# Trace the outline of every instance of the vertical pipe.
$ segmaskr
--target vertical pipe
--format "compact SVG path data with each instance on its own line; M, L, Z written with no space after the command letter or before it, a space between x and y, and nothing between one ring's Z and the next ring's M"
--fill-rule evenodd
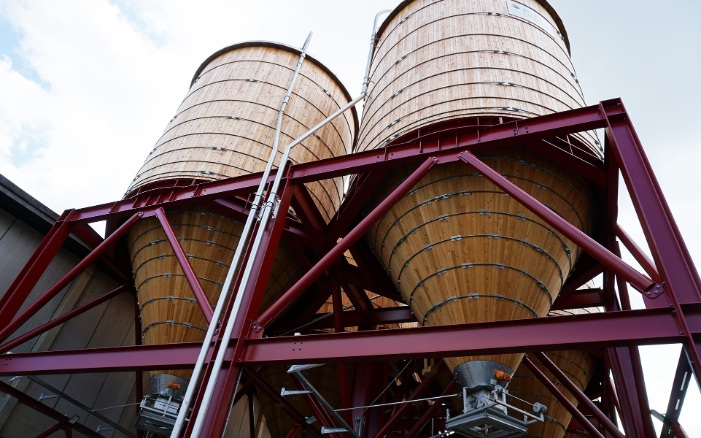
M248 241L264 191L278 151L276 146L272 149L243 230L236 251L226 278L216 307L212 317L212 321L218 321L232 285L234 275L238 270L238 266L241 261L242 255ZM192 374L191 381L195 382L199 379L209 347L215 332L218 328L216 324L210 324L206 334ZM189 385L185 395L170 438L179 438L195 389L195 385ZM275 135L275 142L279 143L279 129L283 113L302 64L311 36L310 32L301 51L300 60L297 65L281 107L278 118L278 128ZM237 309L235 301L232 314L235 318ZM283 171L278 165L278 173ZM213 373L209 376L213 376L219 373ZM236 301L240 300L237 294Z

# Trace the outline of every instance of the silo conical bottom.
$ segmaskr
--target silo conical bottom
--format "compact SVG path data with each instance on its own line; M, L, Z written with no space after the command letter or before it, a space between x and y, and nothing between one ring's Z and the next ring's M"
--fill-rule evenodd
M370 245L422 325L440 325L534 318L546 315L578 258L579 248L515 200L463 163L437 165L372 227L367 237ZM593 201L587 186L579 177L549 161L527 151L515 149L484 152L479 158L581 230L589 232L592 226ZM472 360L487 360L499 362L516 371L523 354L494 354L486 356L445 358L451 369L464 362ZM376 205L411 173L411 169L396 169L387 177L371 204Z

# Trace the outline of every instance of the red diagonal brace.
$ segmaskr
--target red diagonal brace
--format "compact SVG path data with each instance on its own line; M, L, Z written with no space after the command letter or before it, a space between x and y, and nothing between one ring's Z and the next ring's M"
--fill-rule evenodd
M258 318L254 326L257 331L267 326L275 320L324 272L347 250L366 233L368 229L427 173L438 161L434 158L429 158L388 196L336 245L311 269L279 299Z
M198 303L208 323L210 323L213 315L213 310L211 305L183 249L168 220L165 212L162 208L158 208L155 213L156 216L164 230L164 231L178 261Z
M660 276L653 262L626 232L622 229L620 225L616 223L614 226L616 234L624 245L651 278L657 283L661 282Z
M65 220L73 213L67 210L58 221L54 224L13 282L7 290L4 295L0 296L0 321L9 321L15 315L29 295L34 287L61 247L70 234L71 226L69 222Z
M96 248L82 260L61 279L14 320L5 327L0 334L0 340L4 340L53 298L88 266L99 258L104 251L116 243L131 227L140 217L142 213L137 213L130 218L111 235L108 237Z
M374 437L376 438L381 438L387 435L394 426L402 417L412 405L408 402L401 405L388 421L383 426ZM438 373L436 373L424 379L421 383L411 394L408 398L409 401L422 397L423 393L432 385Z
M619 438L625 438L618 428L600 410L550 359L543 352L535 352L534 355L567 389L572 395L576 397L580 405L585 406L591 413L607 430L613 436Z
M644 292L655 286L654 282L634 269L586 234L545 206L529 194L481 161L472 153L466 151L459 154L460 159L473 167L486 178L564 235L608 268L620 275L633 285L638 291Z
M593 437L600 438L605 438L577 408L576 406L569 401L548 378L527 356L523 361L523 362L529 369L541 382L562 404L573 416Z
M98 298L65 314L58 317L53 320L34 329L18 337L13 339L0 347L0 354L4 353L21 344L51 329L80 314L97 306L128 289L126 285L122 285Z

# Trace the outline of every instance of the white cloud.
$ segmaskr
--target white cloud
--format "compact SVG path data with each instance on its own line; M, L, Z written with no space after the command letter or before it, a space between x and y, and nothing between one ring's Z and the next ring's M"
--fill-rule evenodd
M0 15L19 37L14 53L0 53L0 172L58 213L67 208L93 205L119 199L186 92L193 73L206 57L224 46L245 40L262 39L300 46L309 31L315 31L309 52L332 69L353 95L359 93L374 13L397 4L396 0L342 2L302 0L217 1L129 0L68 0L59 2L43 0L0 0ZM656 2L591 0L587 2L552 1L569 30L575 64L589 102L620 96L626 103L691 252L697 259L701 252L701 232L696 222L700 214L696 188L700 180L701 138L695 126L701 86L695 79L700 68L700 31L694 20L700 15L699 6L676 0L663 7ZM697 388L693 388L683 415L689 433L701 436L701 430L692 415L701 408ZM642 243L642 234L636 230L629 209L621 213L622 225ZM653 407L664 408L668 390L655 389ZM649 365L646 372L649 381L661 379ZM662 379L668 389L672 379L667 372ZM677 356L657 358L676 364ZM650 354L646 354L646 364L653 364Z

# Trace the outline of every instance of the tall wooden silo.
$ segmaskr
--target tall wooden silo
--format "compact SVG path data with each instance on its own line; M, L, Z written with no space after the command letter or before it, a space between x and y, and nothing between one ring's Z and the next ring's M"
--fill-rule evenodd
M402 2L379 27L369 78L370 84L356 149L362 151L420 139L450 127L480 127L582 107L585 103L570 58L566 33L557 14L545 0L502 1L418 0ZM578 259L580 248L472 169L459 162L435 167L368 232L368 243L423 326L545 317ZM481 152L479 158L585 233L593 230L594 204L590 190L582 178L524 147L517 146ZM522 359L522 354L495 354L487 356L446 358L463 386L478 387L494 378L495 371L513 375ZM411 169L392 169L370 205L374 205L407 177ZM602 156L594 136L586 132L571 140L576 146L597 157Z

